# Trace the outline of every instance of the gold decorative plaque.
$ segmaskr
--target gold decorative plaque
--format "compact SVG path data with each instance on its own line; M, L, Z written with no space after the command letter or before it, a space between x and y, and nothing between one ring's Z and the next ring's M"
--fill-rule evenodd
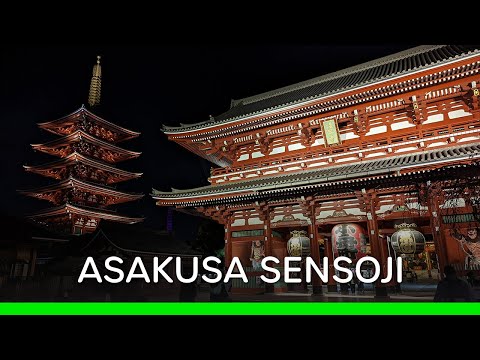
M329 119L322 122L323 133L325 144L325 146L329 146L339 144L341 143L340 135L337 122L336 119Z

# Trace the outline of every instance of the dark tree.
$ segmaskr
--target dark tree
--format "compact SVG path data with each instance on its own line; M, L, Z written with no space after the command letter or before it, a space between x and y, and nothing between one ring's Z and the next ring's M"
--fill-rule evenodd
M195 240L192 244L192 248L203 252L208 255L217 255L220 250L224 248L224 237L225 233L224 226L213 221L205 219L205 220L201 222L198 228L197 236Z

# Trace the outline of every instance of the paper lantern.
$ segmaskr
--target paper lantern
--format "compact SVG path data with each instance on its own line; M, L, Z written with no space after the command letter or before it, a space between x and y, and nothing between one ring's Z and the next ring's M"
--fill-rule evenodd
M396 253L403 254L410 256L423 252L425 248L425 244L426 240L424 235L420 231L416 230L416 224L412 223L409 224L405 223L395 225L395 228L398 229L391 237L391 244Z
M308 236L307 237L307 232L303 230L299 231L296 230L291 232L291 237L287 243L287 251L290 256L298 256L305 257L310 254L310 240Z
M331 232L332 236L333 251L338 256L346 256L358 258L365 256L367 252L367 237L364 229L360 225L353 223L347 223L345 224L339 224L333 227Z

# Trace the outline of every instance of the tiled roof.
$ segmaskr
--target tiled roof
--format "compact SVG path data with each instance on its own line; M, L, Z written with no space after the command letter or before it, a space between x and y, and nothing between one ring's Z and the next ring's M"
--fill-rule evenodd
M91 207L70 204L66 202L66 204L52 208L49 208L27 216L28 218L37 219L44 218L61 215L67 215L71 213L75 214L79 214L93 218L97 217L103 219L122 222L131 224L139 222L144 220L143 218L129 217L120 215L116 212L111 210L95 208Z
M163 192L153 189L152 197L156 199L177 198L186 198L199 196L223 194L242 192L263 191L313 184L329 183L368 176L378 176L388 174L393 174L399 171L420 166L432 165L480 156L480 144L474 144L421 152L401 156L389 157L376 160L362 161L352 164L341 165L290 173L259 178L254 180L238 181L222 185L212 185L198 188L182 190L172 189L172 192Z
M121 224L104 222L101 226L101 232L112 245L122 251L133 253L137 253L150 254L154 253L168 255L180 254L194 256L202 253L192 249L184 242L173 236L172 234L144 227L142 223L132 224Z
M102 147L117 153L126 154L130 155L130 157L137 157L141 155L141 152L136 152L124 149L113 144L99 139L81 130L77 130L69 135L64 136L48 142L39 144L30 144L36 150L44 151L44 149L53 149L57 147L76 142L83 140L88 142Z
M93 183L88 181L76 179L75 177L71 176L59 182L36 188L21 190L17 190L21 193L26 195L33 194L31 195L41 194L49 191L53 191L65 188L69 189L76 188L84 190L101 192L104 194L115 196L119 198L124 197L135 199L140 199L145 195L138 193L130 193L119 191L112 187L105 185L101 185Z
M193 124L183 124L179 127L164 126L164 130L170 132L198 129L237 119L244 116L256 114L304 101L311 100L380 81L423 69L456 59L480 53L480 45L437 45L433 46L420 46L362 64L331 73L292 85L257 95L233 101L229 110L209 121Z
M86 165L99 169L107 171L124 176L139 177L144 173L135 173L124 170L117 168L98 159L92 159L81 154L76 152L74 152L69 155L63 158L39 165L31 166L24 165L24 168L28 171L38 171L66 166L79 162Z
M56 127L60 126L65 123L76 121L80 118L76 118L75 115L82 113L91 119L102 124L106 127L112 129L125 135L121 140L121 141L135 137L139 136L140 132L133 131L120 126L110 122L98 116L91 112L82 105L80 108L70 114L52 121L37 124L39 127L53 132L58 134L55 129Z

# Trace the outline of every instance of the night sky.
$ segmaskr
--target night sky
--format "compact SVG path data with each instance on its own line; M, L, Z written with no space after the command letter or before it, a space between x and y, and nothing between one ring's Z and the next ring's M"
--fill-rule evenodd
M172 187L181 189L208 185L207 178L212 164L172 142L160 131L161 124L173 125L200 122L228 110L231 100L246 97L305 80L416 46L410 44L355 46L339 46L315 44L297 44L209 45L107 46L4 46L1 51L1 99L0 144L2 152L0 213L19 216L50 206L49 203L20 195L15 190L40 186L54 181L25 171L22 166L38 164L57 159L42 153L33 151L29 144L44 142L58 137L36 127L37 123L53 120L71 113L87 102L92 69L98 55L102 55L102 90L101 105L91 111L109 121L141 133L139 138L119 143L120 147L142 152L142 157L117 164L120 169L144 173L143 178L118 184L118 189L134 192L141 192L146 195L141 201L128 203L118 208L123 214L145 216L147 226L164 229L166 221L166 209L158 207L149 195L152 187L166 191ZM175 213L174 229L185 238L194 233L195 222L191 216Z

